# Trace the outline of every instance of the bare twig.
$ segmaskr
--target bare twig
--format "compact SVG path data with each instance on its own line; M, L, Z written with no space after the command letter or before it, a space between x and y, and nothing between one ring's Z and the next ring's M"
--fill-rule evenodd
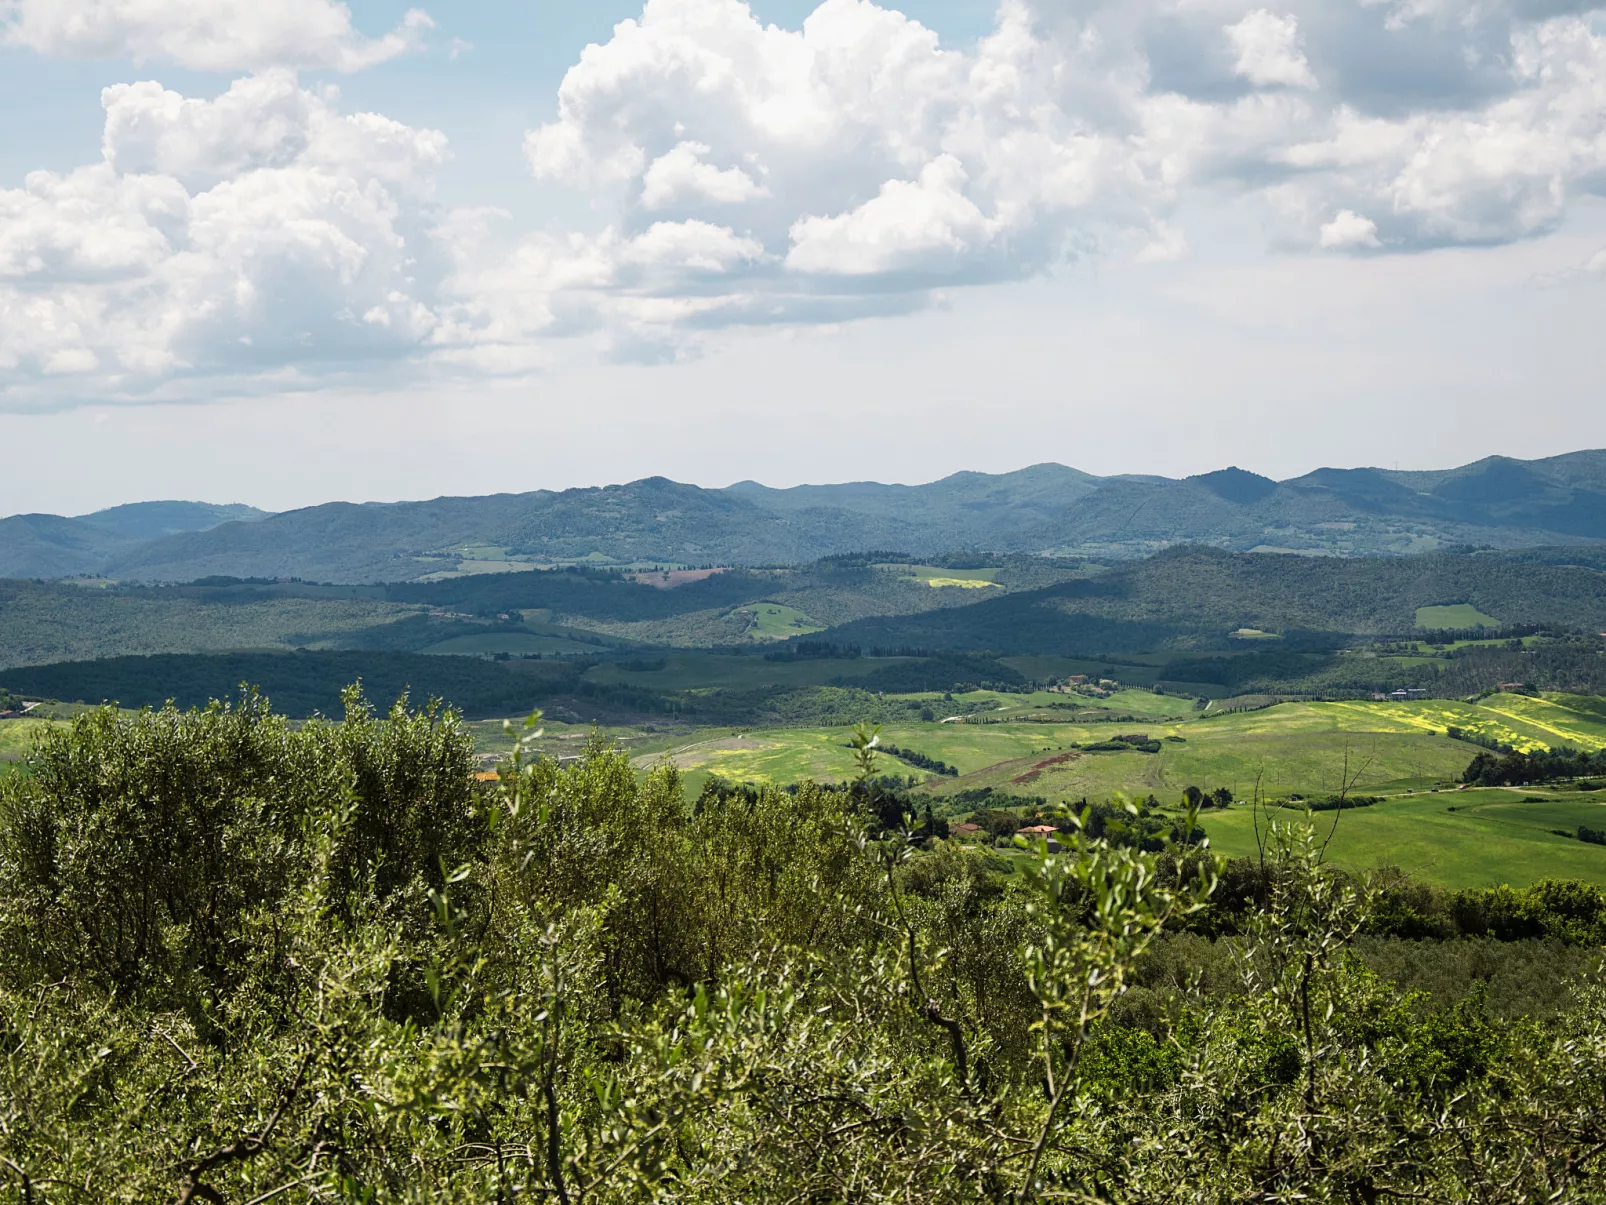
M249 1161L266 1150L269 1140L302 1087L313 1054L309 1051L303 1059L295 1078L280 1104L261 1132L256 1137L249 1137L223 1147L190 1165L181 1179L177 1205L188 1205L197 1198L222 1204L222 1196L202 1181L202 1177L214 1169L227 1163Z
M961 1088L968 1093L970 1089L967 1045L960 1020L943 1015L940 1004L926 991L920 974L916 935L913 925L907 920L890 862L887 867L887 879L890 893L900 924L905 931L912 985L921 1002L921 1015L927 1021L945 1030L948 1035L958 1078Z
M311 1183L319 1178L315 1175L308 1175L260 1194L242 1203L242 1205L261 1205L266 1202L281 1194Z
M1362 763L1353 776L1349 774L1350 754L1346 749L1338 803L1330 830L1318 854L1318 863L1324 863L1327 849L1336 833L1337 828L1350 792L1357 784L1370 767L1374 759L1370 756Z
M153 1024L153 1031L165 1040L188 1064L186 1074L198 1069L198 1063L162 1028Z

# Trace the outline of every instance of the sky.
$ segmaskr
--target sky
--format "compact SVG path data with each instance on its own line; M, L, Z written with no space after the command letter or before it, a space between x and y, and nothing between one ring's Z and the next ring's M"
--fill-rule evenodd
M1283 479L1323 465L1441 468L1496 454L1533 458L1606 443L1606 10L1578 0L888 0L521 0L416 7L379 0L0 0L0 512L80 513L126 501L183 497L284 509L331 500L388 500L604 484L658 474L701 484L930 480L958 470L1004 471L1051 459L1097 473L1191 474L1234 464Z

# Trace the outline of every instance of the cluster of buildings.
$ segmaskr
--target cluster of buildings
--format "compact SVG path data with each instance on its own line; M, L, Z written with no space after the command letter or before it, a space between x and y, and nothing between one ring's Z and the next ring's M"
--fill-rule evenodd
M1066 678L1063 683L1050 687L1051 691L1058 693L1075 693L1093 697L1107 697L1119 689L1121 684L1115 679L1095 679L1088 675L1076 674Z

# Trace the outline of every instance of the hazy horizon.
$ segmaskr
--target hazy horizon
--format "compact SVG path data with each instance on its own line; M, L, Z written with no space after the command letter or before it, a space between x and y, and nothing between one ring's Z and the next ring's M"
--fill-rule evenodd
M722 483L685 481L660 472L618 481L599 481L559 487L532 485L526 489L488 491L484 493L444 493L406 497L376 498L331 497L279 509L263 506L251 500L231 497L155 497L127 499L80 512L22 511L0 514L0 520L32 514L58 514L70 518L84 518L121 507L178 502L222 506L245 505L272 514L336 503L388 505L431 501L452 497L483 497L492 494L516 494L616 487L658 477L704 489L723 490L750 483L769 489L818 488L861 485L881 485L914 488L939 482L959 475L1005 476L1041 467L1064 467L1102 480L1126 477L1168 478L1176 481L1234 467L1264 477L1270 476L1240 464L1224 465L1180 475L1130 471L1103 473L1056 461L1040 461L994 472L962 468L930 479L904 481L870 478L834 481L802 481L780 486L750 477ZM1373 469L1386 472L1431 472L1452 470L1496 458L1519 459L1547 459L1588 452L1606 452L1606 448L1574 448L1545 457L1512 458L1496 452L1457 464L1410 465L1404 464L1322 464L1289 476L1271 479L1283 484L1322 469Z

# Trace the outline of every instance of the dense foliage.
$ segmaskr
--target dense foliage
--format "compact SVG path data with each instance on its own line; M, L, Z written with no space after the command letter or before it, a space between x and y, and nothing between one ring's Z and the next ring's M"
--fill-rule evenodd
M897 661L866 676L837 684L854 686L870 691L892 693L943 692L965 692L984 689L1005 690L1017 689L1026 683L1026 679L1019 671L993 658L947 654Z
M557 662L500 663L469 658L370 652L305 652L284 654L256 653L131 657L13 669L0 674L6 687L38 697L92 703L115 701L127 707L157 706L171 699L183 707L200 706L246 681L259 685L285 713L298 718L319 714L340 714L343 688L359 677L377 697L395 697L410 690L423 697L449 698L461 711L474 716L505 715L526 710L543 699L577 690L584 664Z
M1513 751L1498 753L1484 752L1477 754L1463 775L1463 782L1479 786L1513 786L1606 774L1606 748L1589 753L1566 748L1536 750L1528 753Z
M383 630L417 608L331 592L272 586L245 591L218 589L121 589L0 579L0 669L111 656L280 648L287 650L374 629ZM212 691L232 689L232 682Z
M931 700L879 695L856 685L698 690L668 690L597 678L587 673L598 663L590 658L484 660L478 658L367 651L302 651L291 654L256 653L165 655L61 663L0 671L0 687L42 698L96 704L114 700L128 707L159 706L170 699L182 706L199 706L247 681L259 685L286 714L298 718L339 713L343 687L360 678L375 695L392 697L405 691L446 699L470 717L495 717L539 707L564 720L671 718L702 724L850 724L862 719L931 718ZM988 701L942 701L944 715L965 715L992 706ZM622 669L652 672L662 661L635 657L615 661ZM966 658L966 665L995 666L1002 675L1012 672L998 663Z
M877 615L912 613L977 602L976 591L932 588L899 569L822 563L771 570L722 573L671 589L660 589L617 570L591 569L484 574L443 581L366 586L329 586L296 580L208 578L182 585L74 584L0 580L0 668L123 655L316 647L416 653L461 636L536 635L606 647L625 639L672 646L705 647L750 642L740 609L765 600L797 608L823 624L839 624ZM1013 558L995 574L1004 589L1030 589L1065 579L1072 570L1041 558Z
M700 1202L1586 1201L1606 1192L1606 992L1583 982L1525 1020L1497 1023L1477 990L1448 1001L1398 991L1359 957L1400 968L1398 945L1367 937L1376 892L1322 867L1308 836L1278 827L1262 860L1229 872L1212 900L1215 863L1067 835L1063 854L1019 855L1002 876L992 854L865 831L877 754L862 738L858 789L713 790L688 807L672 768L640 780L626 758L598 743L568 767L515 754L496 784L474 786L469 743L453 714L430 710L375 716L353 693L343 720L290 727L252 700L200 712L96 713L44 738L29 777L0 782L0 1169L30 1202ZM1226 904L1231 936L1188 933ZM1453 951L1432 973L1466 975L1466 961Z

